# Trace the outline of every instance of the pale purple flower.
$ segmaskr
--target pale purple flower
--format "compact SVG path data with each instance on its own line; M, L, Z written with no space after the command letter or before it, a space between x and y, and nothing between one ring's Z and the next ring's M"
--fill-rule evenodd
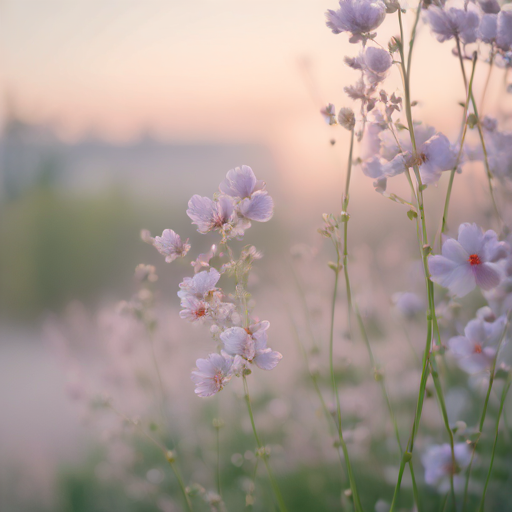
M467 373L471 374L489 370L497 354L499 343L503 336L506 322L505 315L492 322L488 322L482 319L477 318L470 321L466 326L464 330L464 336L459 336L453 337L449 340L448 345L450 350L457 360L458 366Z
M165 260L168 264L179 257L183 257L187 254L191 247L188 243L188 239L183 243L180 236L171 229L165 229L163 232L161 237L157 236L153 238L149 238L149 240L159 253L165 256Z
M196 260L191 262L191 264L194 268L195 273L196 273L209 267L209 263L212 258L216 255L217 250L217 246L214 244L207 253L200 253Z
M262 190L265 190L265 182L261 180L257 180L250 166L242 165L241 167L237 167L228 171L226 177L220 184L219 188L222 193L234 198L242 199L251 197L254 192Z
M495 14L484 14L481 19L480 24L478 30L478 35L480 40L486 43L491 43L496 40L497 34L497 20L498 16Z
M192 296L186 296L182 298L181 303L182 309L179 314L180 318L192 322L202 322L206 320L210 315L210 305L206 302L196 297L191 295Z
M200 233L205 234L212 230L216 230L220 232L225 239L242 236L247 227L246 222L241 221L237 216L234 206L234 202L232 198L226 195L221 195L216 202L207 197L203 197L195 195L189 200L187 214L191 219L193 224L197 225L197 229Z
M180 290L177 295L181 298L184 298L189 296L193 296L199 299L204 300L207 295L216 290L217 290L216 285L220 278L220 274L216 269L212 268L208 271L203 271L196 274L192 277L185 277L180 285Z
M498 14L497 23L497 32L496 43L499 48L504 51L512 50L512 9L507 10L503 10Z
M196 364L197 368L192 372L191 377L196 385L195 392L198 396L203 397L211 396L222 390L225 385L236 373L236 368L239 363L239 359L235 359L226 354L220 354L214 353L209 355L208 359L197 359Z
M336 115L335 106L331 103L330 103L325 107L323 107L320 111L325 121L328 125L335 125L336 123Z
M371 32L380 26L386 15L386 5L380 0L339 0L339 9L335 11L329 9L326 13L327 25L335 35L344 32L348 32L352 34L348 42L355 43L362 41L364 44L368 38L372 36Z
M220 191L233 199L235 214L240 218L239 223L244 230L251 226L249 221L267 222L272 218L274 205L273 201L265 189L265 184L262 180L257 180L252 170L249 166L242 166L228 171L227 175L219 187Z
M500 12L500 6L497 0L478 0L478 4L484 13L489 14L496 14Z
M467 10L456 8L443 9L432 4L427 10L426 17L430 25L432 30L436 35L438 41L442 42L457 37L464 43L472 43L476 41L477 35L477 29L479 25L479 17L477 13L471 10Z
M493 263L503 257L505 244L498 241L496 233L490 229L485 233L475 224L464 223L459 226L458 239L448 238L442 245L442 255L429 256L428 263L432 281L448 289L454 295L460 297L465 296L477 286L484 290L489 290L496 287L500 282L501 276L498 266Z
M408 318L412 318L418 313L425 310L426 305L424 299L417 294L412 292L396 292L392 297L392 301L397 309L404 317Z
M220 334L220 338L223 343L223 347L226 352L233 356L238 355L250 363L254 364L260 368L266 370L270 370L274 368L282 358L281 354L267 347L267 330L270 325L268 321L262 321L246 328L238 327L232 327Z
M390 162L377 156L363 162L362 167L363 172L365 175L374 179L374 187L379 191L386 191L387 179L402 173L406 170L406 163L402 155L398 153Z
M463 481L460 473L468 466L471 459L471 451L467 443L458 443L454 445L454 450L455 466L452 458L451 447L448 443L441 445L433 445L428 448L421 458L425 471L425 482L430 485L437 486L439 493L446 493L450 488L450 476L454 475L454 483L457 488Z
M354 128L356 120L353 110L349 108L343 107L345 108L341 108L338 114L338 121L341 126L350 131Z
M420 168L420 174L423 184L434 184L438 182L443 171L451 170L455 167L457 160L458 152L445 135L438 133L432 137L416 150L421 161Z
M381 82L386 78L386 74L393 62L393 60L389 52L383 49L372 47L368 47L365 51L362 58L363 68L370 83L375 84Z

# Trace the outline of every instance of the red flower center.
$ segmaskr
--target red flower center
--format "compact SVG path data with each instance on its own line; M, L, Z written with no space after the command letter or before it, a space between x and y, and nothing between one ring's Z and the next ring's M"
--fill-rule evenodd
M196 318L198 318L202 317L206 315L206 309L204 306L200 306L194 313L195 313Z
M477 265L481 264L481 261L478 255L477 254L473 254L469 256L469 261L471 265Z
M482 346L479 344L475 344L474 351L474 353L478 354L482 353Z

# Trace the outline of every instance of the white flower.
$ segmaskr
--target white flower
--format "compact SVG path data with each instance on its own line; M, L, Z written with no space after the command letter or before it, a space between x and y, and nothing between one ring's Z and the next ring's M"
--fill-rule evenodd
M505 315L492 322L488 322L479 318L471 320L466 326L464 330L464 336L457 336L450 339L448 343L450 350L456 358L460 368L470 374L480 372L485 370L489 370L497 354L497 350L500 340L504 334L504 330L506 322Z
M498 242L496 233L490 229L485 233L475 224L464 223L459 226L458 240L449 237L442 245L442 255L429 256L428 263L432 281L446 288L454 295L460 297L464 296L474 289L477 285L484 290L489 290L496 287L500 283L501 275L499 268L494 262L502 258L505 253L504 248L506 244Z
M165 260L168 264L179 257L183 257L187 254L191 247L188 243L188 239L183 243L180 236L171 229L165 229L163 232L161 237L157 236L153 238L149 238L149 240L159 253L165 256Z
M386 15L386 5L380 0L339 0L339 9L336 11L330 10L326 11L327 25L335 35L344 32L349 32L353 35L349 38L349 42L354 43L361 41L365 43L368 38L372 36L371 32L380 26Z
M439 493L446 493L450 488L450 476L454 474L454 483L457 488L464 481L460 474L469 464L471 457L471 451L467 443L458 443L454 445L455 467L452 457L451 448L449 444L437 445L430 446L422 456L422 463L425 468L425 482L430 485L437 486Z

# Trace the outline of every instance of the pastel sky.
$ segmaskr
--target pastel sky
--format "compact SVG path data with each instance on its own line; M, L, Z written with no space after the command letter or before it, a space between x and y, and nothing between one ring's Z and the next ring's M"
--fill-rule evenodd
M0 86L4 96L13 97L20 112L28 119L54 123L62 137L71 140L91 131L114 140L128 139L143 131L149 131L167 140L182 142L260 142L271 147L281 168L291 175L318 179L318 167L326 169L318 186L324 186L339 169L339 162L346 158L346 134L340 129L332 131L317 114L322 103L332 102L338 107L349 104L342 87L355 81L358 75L343 64L344 55L357 55L358 45L349 44L346 34L334 35L325 27L324 12L338 4L333 0L165 0L3 0L0 4ZM456 104L465 97L457 59L451 55L452 42L441 44L434 39L426 26L420 26L414 57L412 85L413 98L420 102L416 110L417 117L456 137L462 109ZM390 15L379 31L379 41L384 45L398 30L396 15ZM486 105L490 111L495 109L503 72L496 70ZM481 62L475 86L477 94L481 91L487 65ZM395 67L387 89L391 92L400 86L398 71ZM328 143L333 134L340 141L338 153L334 157ZM406 18L406 33L410 32L411 18Z

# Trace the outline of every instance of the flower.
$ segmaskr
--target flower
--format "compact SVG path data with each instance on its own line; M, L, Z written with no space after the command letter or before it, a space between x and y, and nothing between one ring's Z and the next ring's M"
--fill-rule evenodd
M492 322L488 322L480 318L472 319L466 326L464 330L464 336L460 336L452 337L448 343L450 350L457 360L458 366L463 370L470 374L480 372L485 370L489 370L497 354L497 350L504 333L506 321L505 315Z
M336 118L335 107L333 104L329 103L326 107L323 107L320 111L326 123L331 126L336 124Z
M512 10L510 9L506 10L504 9L498 14L497 21L497 32L496 43L499 48L504 51L512 50Z
M268 336L266 332L270 325L267 320L251 325L245 329L241 327L232 327L224 331L220 336L225 352L233 356L238 355L250 363L253 363L260 368L264 370L270 370L274 368L283 357L280 353L267 348L267 340Z
M393 60L389 52L383 49L372 47L368 47L365 51L362 59L363 63L363 68L367 77L369 82L373 84L378 83L384 80L387 72L393 63Z
M216 289L216 285L220 278L220 274L216 269L212 268L208 271L203 271L196 274L192 277L185 277L181 284L179 285L181 289L178 293L179 298L185 298L189 296L194 296L199 299L204 300L205 297Z
M188 205L187 214L191 219L193 224L198 226L197 232L205 234L212 230L216 230L223 235L223 239L227 239L242 236L247 225L238 218L234 208L234 203L231 197L224 195L220 196L216 202L207 197L202 197L196 194L189 200Z
M191 262L191 264L194 268L194 272L196 273L205 268L210 266L209 263L212 258L216 255L217 250L217 246L214 244L207 253L200 253L196 260Z
M452 38L457 37L464 43L472 43L476 41L477 35L477 29L479 25L479 17L477 13L471 10L466 10L452 7L446 10L432 4L427 10L426 17L430 25L432 30L436 35L439 42L443 42Z
M496 40L497 34L497 18L498 18L496 14L484 14L481 19L481 21L478 30L479 39L486 43L491 43Z
M251 168L245 165L228 171L226 177L220 185L219 190L223 193L232 198L235 204L235 214L242 218L241 220L243 229L250 227L250 220L261 222L267 222L272 218L274 204L272 199L265 189L265 184L262 180L257 180Z
M349 38L349 42L354 43L361 41L365 43L367 39L372 36L371 32L380 26L386 15L386 5L380 0L339 0L339 9L336 11L330 10L326 11L327 25L335 35L344 32L349 32L353 35Z
M451 447L446 443L442 445L431 445L422 456L422 463L425 468L425 480L427 484L437 486L439 493L446 493L450 488L450 476L454 474L454 483L458 487L463 481L458 474L467 467L471 459L471 451L467 443L458 443L454 445L454 451L455 465L452 458Z
M159 253L165 256L165 260L168 264L179 257L183 257L187 254L191 247L188 243L189 239L182 243L181 237L171 229L165 229L163 232L161 237L157 236L153 238L149 237L148 241L157 249Z
M398 292L392 295L392 301L397 309L404 317L408 318L412 318L418 313L425 310L425 301L420 296L415 293L411 292Z
M496 287L500 283L501 275L499 268L494 262L504 257L506 244L502 242L498 242L496 233L490 229L484 233L476 224L462 223L459 228L458 239L448 238L442 245L442 255L429 256L428 263L432 281L450 290L455 296L462 297L466 295L478 285L482 290L489 290Z
M211 353L207 359L197 359L196 364L196 370L192 371L191 378L196 384L195 392L198 396L203 397L211 396L222 390L224 386L238 371L240 364L240 358L233 358L226 354Z

